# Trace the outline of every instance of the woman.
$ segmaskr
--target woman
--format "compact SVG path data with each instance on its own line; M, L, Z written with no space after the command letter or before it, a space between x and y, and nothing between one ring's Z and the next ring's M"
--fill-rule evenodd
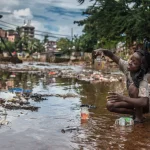
M108 92L109 96L107 98L107 108L109 111L124 114L130 114L135 116L135 122L143 122L143 113L148 113L149 111L149 94L147 78L148 69L148 65L147 60L150 59L150 54L147 52L142 50L138 50L134 52L128 61L126 61L113 54L111 51L107 50L102 50L94 52L96 58L99 55L103 55L107 56L119 65L120 70L125 74L126 78L126 83L129 96L129 97L113 92Z

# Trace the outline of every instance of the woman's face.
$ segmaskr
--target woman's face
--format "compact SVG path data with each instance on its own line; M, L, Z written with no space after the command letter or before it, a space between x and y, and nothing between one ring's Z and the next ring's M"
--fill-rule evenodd
M136 52L134 53L133 54L128 61L128 68L127 66L128 71L132 72L136 72L140 69L141 65L141 56Z

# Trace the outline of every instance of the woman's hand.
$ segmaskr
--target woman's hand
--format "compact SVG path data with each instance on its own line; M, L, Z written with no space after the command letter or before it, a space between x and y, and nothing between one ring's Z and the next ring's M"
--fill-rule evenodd
M98 50L94 50L93 52L93 56L95 59L98 55L99 56L103 57L104 56L103 51L104 50L99 49Z
M125 96L122 95L114 92L108 92L109 96L107 96L107 101L115 102L120 101L125 101Z
M119 60L120 58L111 51L106 49L97 49L99 50L94 50L92 53L92 58L96 59L97 56L101 56L101 58L106 58L103 56L107 56L108 57L117 64L119 64Z

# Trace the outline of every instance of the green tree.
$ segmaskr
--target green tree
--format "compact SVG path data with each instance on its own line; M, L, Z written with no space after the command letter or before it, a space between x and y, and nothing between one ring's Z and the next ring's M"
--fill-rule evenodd
M18 52L22 52L23 50L27 50L30 39L28 35L24 35L22 36L18 36L20 37L16 38L15 42L16 48Z
M67 38L59 38L61 39L57 40L57 46L59 50L60 48L62 52L70 55L72 51L72 45L73 47L72 42L72 41Z
M94 37L94 34L88 33L87 31L87 33L80 36L79 39L80 42L78 42L79 46L79 50L83 51L84 52L91 52L92 51L94 46L97 42L96 34Z
M15 51L15 43L13 42L8 41L4 42L6 43L8 50L9 49L11 53ZM5 50L6 52L7 50L7 49Z
M81 38L75 35L74 34L73 42L73 46L75 49L74 50L78 52L81 51L82 51L81 42Z
M43 52L44 50L43 42L42 44L39 40L35 39L30 39L30 41L28 41L28 49L27 47L29 54L32 54L36 52Z
M37 45L36 50L38 52L44 52L45 50L43 43L38 40L36 42L36 47Z
M1 42L0 43L0 53L2 56L5 49L5 45Z
M32 53L36 52L37 48L37 42L33 39L28 42L28 46L27 50L28 48L28 53L30 54L34 54Z
M15 49L15 44L12 42L6 40L1 37L1 52L5 52L4 51L9 53L10 56L12 56L12 53Z
M107 43L116 43L120 41L124 41L128 47L129 46L134 42L132 41L142 42L145 37L149 38L150 40L149 30L150 32L150 1L144 0L94 0L95 3L86 9L83 13L83 14L87 16L87 18L83 20L77 21L74 22L82 26L84 25L84 29L83 31L87 37L91 37L94 42L98 41L102 41L101 39L105 39L105 43L103 40L102 44L105 47L107 47ZM80 4L84 2L84 0L79 0ZM94 48L96 43L93 44L93 50Z

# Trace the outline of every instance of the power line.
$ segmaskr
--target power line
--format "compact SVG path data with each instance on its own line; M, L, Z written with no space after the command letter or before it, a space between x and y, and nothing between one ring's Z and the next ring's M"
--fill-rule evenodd
M49 32L37 30L33 30L36 32L42 32L43 33L56 35L62 36L71 37L69 35L57 34ZM3 21L0 20L0 22L2 22L6 24L12 25L16 27L20 27L18 26L14 24L13 24ZM9 27L10 27L10 26L9 25Z
M2 27L2 29L7 30L11 30L12 28L11 29L7 27ZM1 24L0 27L1 29Z
M1 22L12 25L17 27L18 26L13 24L0 20L0 22Z
M63 36L66 36L71 37L68 35L56 34L49 32L37 30L34 31L39 32L51 34Z
M11 28L11 27L6 25L0 24L0 26L8 27Z
M52 36L48 35L48 37L59 38L61 37ZM35 33L34 35L37 35L44 36L46 35L40 34Z
M6 30L11 30L13 28L10 29L10 27L5 25L0 24L0 26L4 26L4 27ZM59 38L61 37L50 35L46 35L49 37L55 38ZM41 34L35 33L33 34L36 35L45 36L45 34ZM25 32L27 32L26 30ZM8 29L8 28L9 28L9 29Z

